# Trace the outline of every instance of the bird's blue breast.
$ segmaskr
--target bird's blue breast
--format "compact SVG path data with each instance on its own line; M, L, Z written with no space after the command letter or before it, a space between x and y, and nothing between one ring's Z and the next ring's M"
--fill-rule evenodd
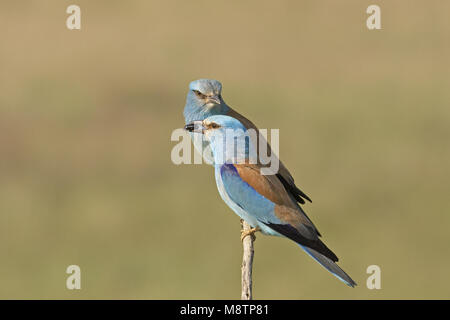
M274 210L275 204L271 201L260 194L252 187L240 177L239 173L233 164L225 164L221 166L220 173L226 192L235 203L250 215L258 218L256 219L262 222L273 221L279 222L278 218L274 215Z

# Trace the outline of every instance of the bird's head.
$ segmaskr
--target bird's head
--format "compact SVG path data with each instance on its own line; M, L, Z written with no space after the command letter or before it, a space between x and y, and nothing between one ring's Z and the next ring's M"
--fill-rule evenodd
M189 123L184 127L186 131L204 134L206 139L210 140L211 136L217 136L221 134L225 134L227 130L231 132L235 130L236 134L245 133L246 129L240 121L235 118L229 116L221 115L214 115L216 116L211 116L203 120L195 121Z
M206 108L210 109L220 105L224 103L221 95L222 87L221 83L219 81L210 79L200 79L191 82L189 86L189 91L187 99L189 103L199 108Z
M215 159L215 163L219 164L227 162L240 162L256 156L255 149L257 138L257 133L252 129L247 130L241 122L235 118L229 116L219 115L211 116L201 121L194 121L189 123L185 126L185 130L202 134L205 140L209 142Z

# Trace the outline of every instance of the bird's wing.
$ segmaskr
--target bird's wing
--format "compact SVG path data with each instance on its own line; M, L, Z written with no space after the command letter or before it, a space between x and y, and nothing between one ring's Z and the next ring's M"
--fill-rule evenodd
M260 171L261 165L243 164L224 164L221 168L220 172L225 190L230 198L234 202L249 214L268 227L282 235L302 245L315 250L333 261L339 260L334 253L319 239L319 235L313 224L293 201L287 193L282 184L275 176L271 176L261 175Z
M305 199L311 202L311 199L295 185L294 179L288 170L280 160L279 162L279 170L276 176L280 181L283 185L287 192L297 201L302 204L306 203L304 199ZM227 115L233 117L237 119L248 129L252 128L259 132L258 128L249 120L245 117L234 110L230 108ZM269 156L272 151L269 143L267 141L267 150ZM259 138L264 139L261 134Z

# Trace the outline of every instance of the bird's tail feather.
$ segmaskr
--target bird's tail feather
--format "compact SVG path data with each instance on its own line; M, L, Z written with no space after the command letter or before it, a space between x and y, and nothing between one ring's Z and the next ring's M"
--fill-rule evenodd
M355 281L354 281L334 262L330 259L323 255L313 249L300 245L301 248L309 255L337 278L346 284L351 287L353 287L357 285Z

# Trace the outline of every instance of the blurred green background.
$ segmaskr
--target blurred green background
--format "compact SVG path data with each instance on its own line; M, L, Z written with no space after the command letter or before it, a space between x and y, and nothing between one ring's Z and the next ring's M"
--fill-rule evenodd
M82 29L71 31L66 28L66 8L74 1L8 1L0 3L0 252L0 298L239 299L241 247L239 218L219 199L211 166L175 165L170 160L172 130L183 126L182 112L189 81L200 78L213 78L222 81L224 100L263 128L280 128L280 155L300 186L314 201L304 207L324 235L323 240L340 256L340 264L360 285L352 290L332 277L289 240L257 235L254 269L254 297L258 299L335 299L450 298L449 212L450 144L450 1L387 1L97 1L77 0L82 12ZM369 31L366 27L366 9L371 3L381 6L382 30ZM82 290L66 290L66 268L73 263L81 267ZM368 290L366 268L374 263L382 269L382 290Z

